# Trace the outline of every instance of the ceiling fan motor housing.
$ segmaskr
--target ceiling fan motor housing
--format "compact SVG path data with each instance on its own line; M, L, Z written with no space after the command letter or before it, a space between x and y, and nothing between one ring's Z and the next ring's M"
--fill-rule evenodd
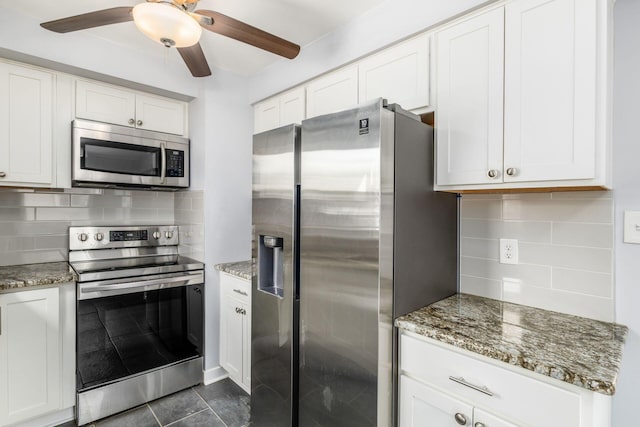
M163 2L151 2L141 3L135 6L132 11L134 22L138 29L149 38L168 47L175 47L179 48L193 46L198 42L202 33L202 29L199 23L189 15L186 12L181 6L177 6L172 2L161 1Z

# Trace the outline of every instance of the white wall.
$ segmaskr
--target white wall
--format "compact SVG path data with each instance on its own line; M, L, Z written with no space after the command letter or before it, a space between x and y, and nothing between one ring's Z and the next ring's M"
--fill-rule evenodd
M614 94L614 162L615 238L616 318L617 322L627 325L630 330L623 358L623 366L614 399L613 425L617 427L638 426L638 403L640 399L640 277L636 268L640 259L640 245L628 244L623 243L622 227L624 210L640 210L640 168L638 164L640 157L640 131L638 125L640 90L640 4L639 0L618 0L615 9L615 55Z
M205 323L207 332L205 339L205 370L215 369L219 364L219 274L214 268L215 264L226 262L248 260L251 256L250 242L251 234L251 191L252 169L251 159L253 126L252 111L247 98L247 79L224 71L214 70L215 78L207 81L204 91L205 106L201 116L202 123L196 123L205 129L203 141L206 147L204 167L205 171L204 194L206 281L207 279Z
M485 0L387 0L378 6L355 18L336 30L302 48L298 57L294 61L284 60L278 61L251 79L249 96L251 104L260 100L322 74L396 42L402 40L471 9L492 2Z

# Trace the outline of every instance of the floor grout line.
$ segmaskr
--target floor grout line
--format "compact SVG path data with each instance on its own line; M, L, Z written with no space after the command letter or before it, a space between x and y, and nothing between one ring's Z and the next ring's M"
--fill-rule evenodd
M213 413L223 424L225 427L229 427L228 426L217 413L209 404L197 391L193 386L192 389L198 396L206 405Z
M171 422L162 427L167 427L172 425L176 423L187 419L201 413L212 409L209 408L206 408L192 414L190 414L182 418Z
M152 414L154 418L158 424L158 426L162 427L162 423L159 420L157 416L151 407L147 402L145 405L145 407L146 405Z

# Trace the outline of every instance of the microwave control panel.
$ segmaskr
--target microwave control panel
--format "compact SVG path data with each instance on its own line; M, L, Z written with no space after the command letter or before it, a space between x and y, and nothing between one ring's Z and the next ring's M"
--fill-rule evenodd
M184 177L184 151L168 149L166 151L166 177Z

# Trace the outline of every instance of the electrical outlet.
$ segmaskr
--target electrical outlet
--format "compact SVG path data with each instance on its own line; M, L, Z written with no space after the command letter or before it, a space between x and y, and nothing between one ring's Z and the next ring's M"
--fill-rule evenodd
M518 241L515 239L499 239L500 251L500 263L505 264L518 264Z

